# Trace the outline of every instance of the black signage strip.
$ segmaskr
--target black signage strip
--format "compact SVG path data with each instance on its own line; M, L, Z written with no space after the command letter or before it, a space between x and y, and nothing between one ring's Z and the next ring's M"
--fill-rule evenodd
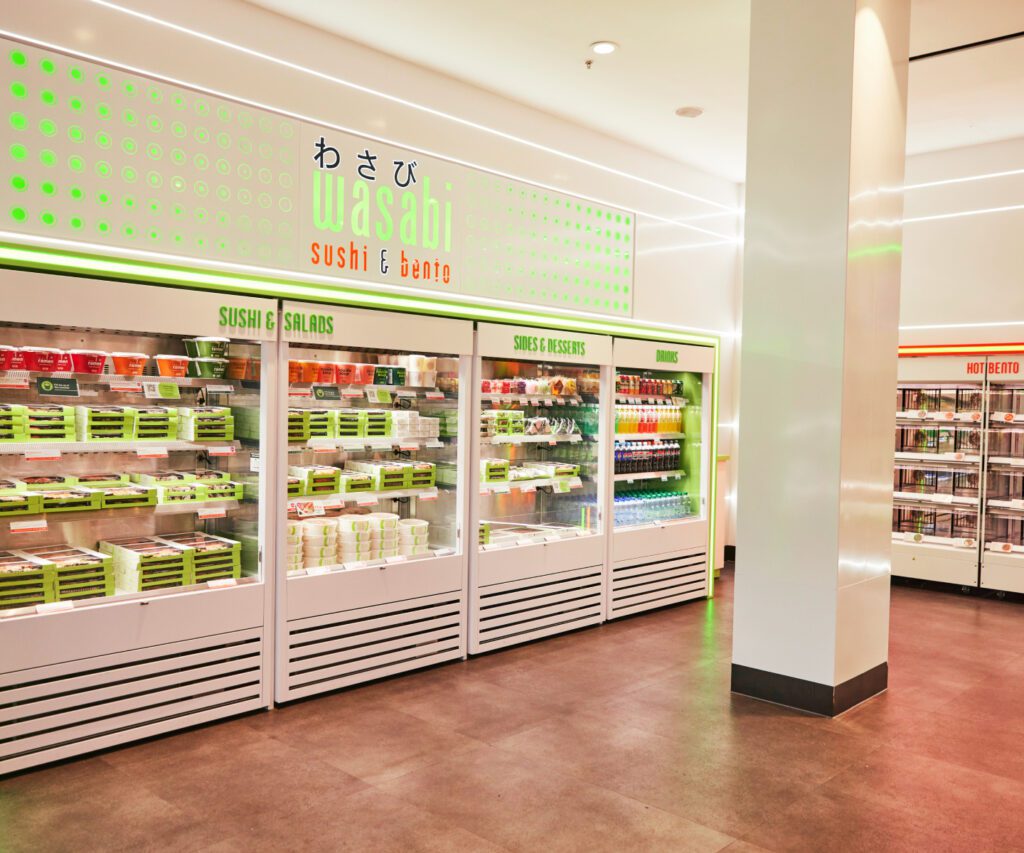
M912 56L908 59L911 62L990 45L1019 38L1024 37L1024 31L1020 31L974 42L950 47Z

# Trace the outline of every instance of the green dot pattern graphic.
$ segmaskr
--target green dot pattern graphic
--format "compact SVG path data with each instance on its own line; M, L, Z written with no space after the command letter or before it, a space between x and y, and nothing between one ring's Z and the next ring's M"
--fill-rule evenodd
M5 143L0 152L0 180L6 189L0 213L0 230L97 244L116 250L144 250L200 260L335 275L534 305L555 312L568 309L625 317L632 316L635 222L630 212L335 131L328 130L198 92L31 46L3 40L1 102L5 113ZM309 265L309 240L325 240L347 247L352 233L326 233L313 229L309 189L313 138L324 134L341 150L348 187L356 180L354 154L366 147L380 155L378 181L393 186L391 159L419 160L418 178L431 177L436 195L452 199L452 255L407 250L410 256L452 262L451 283L403 281L377 272L378 243L360 237L354 243L368 242L369 270L339 272ZM396 239L387 244L394 264L402 246Z
M295 269L299 213L293 201L294 165L297 154L296 122L274 115L261 122L258 111L200 93L29 46L5 41L1 97L6 118L6 144L0 153L3 185L11 189L0 220L4 229L125 248L178 254L202 259ZM218 193L213 163L232 176L230 193ZM251 223L270 218L272 227L263 234Z

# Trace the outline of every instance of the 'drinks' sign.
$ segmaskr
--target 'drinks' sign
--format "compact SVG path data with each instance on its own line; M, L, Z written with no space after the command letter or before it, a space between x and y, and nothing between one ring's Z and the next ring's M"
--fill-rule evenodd
M453 253L457 244L453 231L456 215L452 170L458 167L345 134L307 129L301 161L307 195L305 250L309 267L347 277L392 281L399 284L452 285L457 271Z

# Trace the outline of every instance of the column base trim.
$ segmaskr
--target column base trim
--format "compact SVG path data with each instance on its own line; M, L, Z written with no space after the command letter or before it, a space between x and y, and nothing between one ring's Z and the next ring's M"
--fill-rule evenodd
M731 691L736 693L824 716L834 717L886 689L888 677L888 664L885 662L839 685L831 686L737 664L732 665Z

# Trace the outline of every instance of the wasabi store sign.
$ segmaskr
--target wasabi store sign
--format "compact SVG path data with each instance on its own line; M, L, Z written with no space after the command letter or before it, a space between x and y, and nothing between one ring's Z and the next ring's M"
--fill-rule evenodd
M332 280L396 285L451 296L487 297L558 310L567 308L629 318L633 302L634 219L631 213L438 158L281 115L58 52L3 39L1 103L5 113L6 155L0 162L5 195L0 229L17 236L70 241L112 255L143 251L175 256L198 267L221 262L255 270L315 274L329 288Z

